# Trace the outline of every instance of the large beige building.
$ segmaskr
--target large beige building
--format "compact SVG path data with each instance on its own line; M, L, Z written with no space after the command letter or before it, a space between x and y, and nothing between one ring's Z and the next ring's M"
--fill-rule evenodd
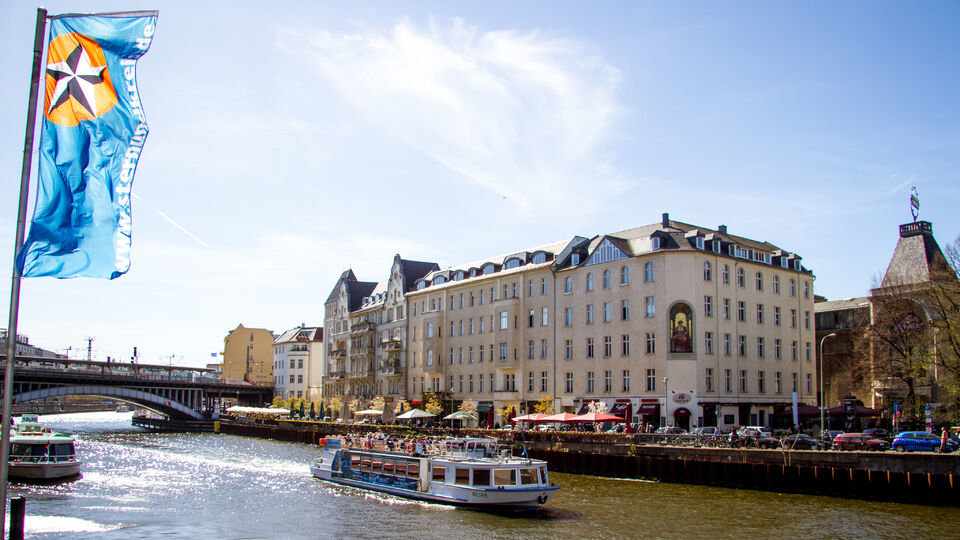
M589 238L581 237L426 275L408 295L408 397L416 401L426 392L439 392L453 403L466 399L477 401L482 412L492 408L499 423L504 410L529 411L534 402L549 398L557 409L580 411L591 401L604 401L615 412L630 404L640 420L669 425L788 425L791 393L796 390L800 403L816 400L813 316L813 274L800 263L800 257L770 244L729 234L724 226L714 230L675 221L665 214L661 223Z
M274 385L273 366L273 346L274 336L270 330L258 328L248 328L240 324L224 338L223 365L223 381L228 382L247 382L260 385Z

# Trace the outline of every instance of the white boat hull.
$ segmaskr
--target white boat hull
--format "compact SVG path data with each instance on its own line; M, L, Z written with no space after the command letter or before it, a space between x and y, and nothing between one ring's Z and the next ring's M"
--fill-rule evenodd
M9 464L8 474L11 479L30 479L45 480L74 477L80 474L81 463L77 462L53 463L26 463L18 462Z

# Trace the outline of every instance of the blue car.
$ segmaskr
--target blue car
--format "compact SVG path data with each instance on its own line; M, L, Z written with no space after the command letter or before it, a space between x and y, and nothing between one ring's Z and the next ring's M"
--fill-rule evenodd
M892 449L899 452L912 451L923 451L934 452L939 451L940 445L940 437L924 431L912 431L898 433L891 444ZM958 443L952 439L947 441L946 452L955 452L958 448Z

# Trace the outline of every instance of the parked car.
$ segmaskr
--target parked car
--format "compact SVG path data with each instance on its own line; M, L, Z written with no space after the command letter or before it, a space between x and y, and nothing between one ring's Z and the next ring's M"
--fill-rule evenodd
M886 429L880 428L869 428L863 430L863 434L873 438L883 439L889 441L890 439L890 433Z
M789 435L781 439L781 447L785 449L802 450L816 450L820 449L820 443L814 438L805 434L795 434L793 435Z
M823 449L831 449L833 446L833 442L837 435L843 434L845 432L838 430L830 430L822 432L820 439L820 444Z
M924 431L912 431L898 433L892 442L891 448L899 452L916 451L939 451L940 445L940 437ZM958 443L952 439L948 439L946 450L948 452L955 452L958 448Z
M773 436L772 432L769 428L762 426L747 426L738 430L737 434L740 439L740 444L746 446L755 446L761 448L780 448L780 440Z
M859 450L884 451L889 448L889 444L884 440L870 437L861 433L843 433L836 436L833 441L833 448L837 450Z

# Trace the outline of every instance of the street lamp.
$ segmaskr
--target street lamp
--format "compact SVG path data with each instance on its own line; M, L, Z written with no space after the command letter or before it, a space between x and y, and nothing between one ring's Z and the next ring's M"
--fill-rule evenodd
M668 412L669 390L668 385L669 377L663 377L664 388L665 396L663 416L664 419L663 426L667 426L668 416Z
M819 379L820 407L820 414L821 438L825 432L825 401L823 375L824 368L823 345L826 339L837 336L838 335L834 332L822 337L819 344L819 358L820 362Z

